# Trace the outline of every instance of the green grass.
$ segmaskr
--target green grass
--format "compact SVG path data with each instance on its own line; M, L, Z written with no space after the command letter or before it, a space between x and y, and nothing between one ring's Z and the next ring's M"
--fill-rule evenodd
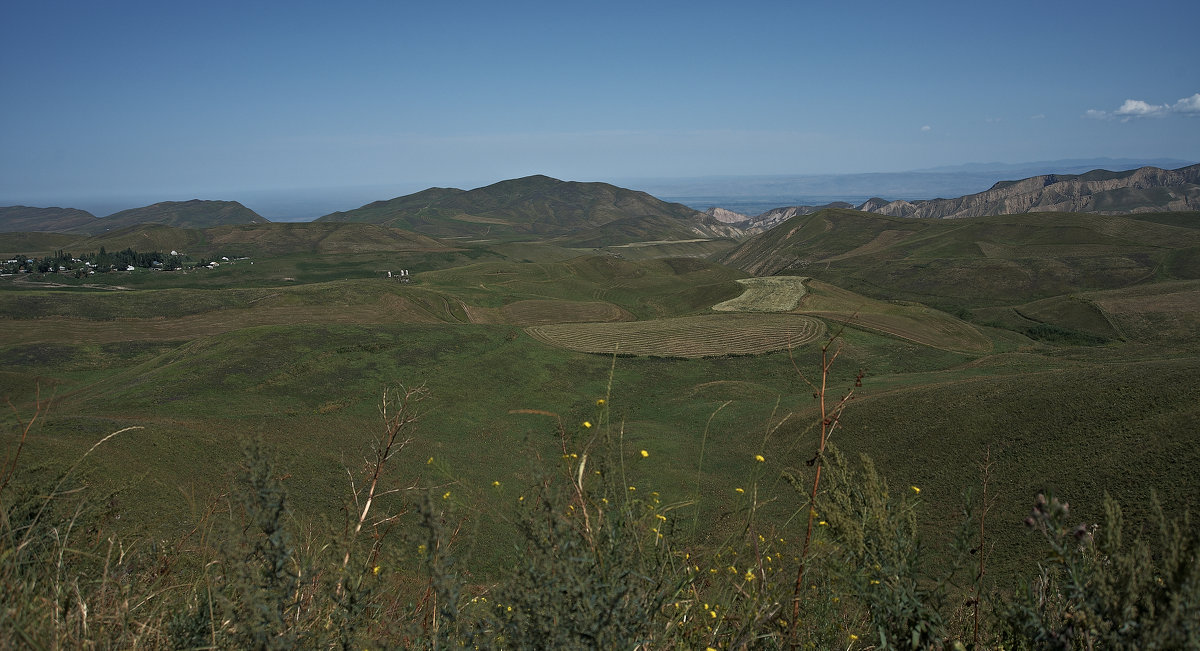
M574 451L583 447L597 398L607 397L623 437L630 482L679 502L704 497L690 514L703 524L694 539L718 542L745 523L744 498L734 490L758 478L765 521L787 523L800 504L781 472L809 473L815 415L811 389L795 371L817 378L815 345L754 355L685 359L619 357L607 396L612 358L545 345L517 326L531 324L578 333L631 328L653 336L647 355L691 355L664 346L671 339L709 356L730 353L750 330L779 341L772 317L803 321L802 315L703 315L743 291L744 271L693 258L630 260L520 242L449 252L282 253L193 275L138 274L87 281L130 286L130 290L101 290L63 279L60 290L0 279L0 389L27 415L36 386L56 396L50 413L29 441L22 482L47 476L107 434L129 424L146 427L114 439L80 469L99 493L120 488L113 504L127 530L177 536L228 485L242 439L258 434L280 452L280 472L304 521L342 521L347 468L357 468L379 420L375 405L384 386L425 383L431 394L414 443L396 463L396 477L449 490L470 519L461 561L483 582L513 557L513 508L535 485L538 471L561 461L560 421ZM1032 218L996 220L985 230L997 247L1042 247L1037 258L987 258L969 225L883 220L838 233L857 217L829 214L795 223L799 249L824 254L798 310L824 317L832 330L845 320L832 390L856 390L835 440L846 452L869 452L894 486L920 485L934 517L932 534L954 518L960 493L977 481L972 465L990 443L999 462L997 536L1002 566L1011 568L1028 549L1018 524L1035 490L1052 487L1091 517L1106 490L1135 503L1155 488L1173 512L1200 507L1195 448L1197 378L1197 280L1174 280L1189 263L1190 248L1169 249L1154 229L1132 254L1102 238L1128 236L1124 220L1109 220L1085 237L1071 221L1046 235L1034 234ZM1107 338L1103 346L1025 335L1038 325ZM416 269L411 285L382 280L379 269ZM931 296L972 323L911 301ZM10 450L15 441L9 412L0 447ZM1070 256L1052 255L1058 237L1069 237ZM1085 246L1111 247L1098 255L1075 256ZM553 326L553 322L617 320L637 321Z

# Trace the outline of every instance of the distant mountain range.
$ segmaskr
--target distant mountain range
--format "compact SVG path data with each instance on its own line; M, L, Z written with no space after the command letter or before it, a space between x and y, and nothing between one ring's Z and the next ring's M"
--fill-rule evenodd
M322 216L317 222L358 222L398 228L428 237L456 240L541 239L572 247L604 247L644 241L737 238L760 233L798 215L810 214L824 208L851 209L899 217L950 218L1049 211L1118 214L1143 212L1200 210L1200 164L1169 170L1149 166L1125 171L1092 170L1082 174L1044 174L1019 180L994 182L988 190L951 199L912 200L873 198L853 204L846 202L776 207L754 216L715 207L703 213L682 204L664 201L649 194L604 183L567 182L540 175L504 181L471 190L435 188ZM140 224L156 224L195 229L226 225L270 223L267 219L237 201L163 202L98 218L88 212L71 208L36 208L21 206L0 208L0 232L60 232L98 234Z
M1020 180L995 182L989 190L952 199L912 200L891 200L872 198L857 205L845 202L774 208L756 216L745 215L720 208L711 208L705 213L750 235L763 232L795 216L811 214L823 209L850 209L892 216L939 219L1044 212L1072 212L1110 214L1200 210L1200 164L1173 170L1148 167L1119 172L1094 170L1078 175L1056 174L1041 175Z
M862 211L904 217L935 218L954 218L1039 212L1087 212L1105 214L1123 214L1147 212L1200 210L1200 164L1173 170L1146 167L1122 172L1094 170L1082 175L1042 175L1015 181L1000 181L986 191L953 199L938 199L918 201L872 199L857 207Z
M974 163L901 172L754 176L719 176L684 179L630 179L628 184L667 200L678 201L701 210L715 205L749 214L757 214L771 207L804 204L818 205L836 201L844 201L857 204L870 197L888 197L894 199L917 199L948 198L981 192L1001 179L1017 179L1048 174L1082 174L1096 169L1129 170L1150 166L1165 169L1175 169L1192 165L1198 162L1166 158L1094 158L1014 163ZM756 211L743 208L768 204Z

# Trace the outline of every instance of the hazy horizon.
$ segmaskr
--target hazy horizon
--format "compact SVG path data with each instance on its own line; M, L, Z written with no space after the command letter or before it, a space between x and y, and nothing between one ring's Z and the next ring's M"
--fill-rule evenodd
M840 200L857 204L874 196L910 200L963 195L983 191L1012 172L1028 175L1051 173L1072 174L1100 167L1125 169L1145 165L1173 168L1194 164L1187 160L1155 158L1129 159L1098 158L1014 163L969 163L932 169L897 172L867 172L850 174L774 175L713 175L694 177L659 177L561 180L588 182L606 182L651 194L661 199L681 203L700 211L716 206L753 216L774 208L793 205L822 205ZM271 221L294 222L309 221L336 211L347 211L374 201L386 200L434 187L456 187L467 190L508 179L496 179L461 185L406 183L320 187L225 190L173 195L169 193L91 195L0 196L0 206L18 205L83 209L101 218L126 210L165 201L210 200L237 201Z

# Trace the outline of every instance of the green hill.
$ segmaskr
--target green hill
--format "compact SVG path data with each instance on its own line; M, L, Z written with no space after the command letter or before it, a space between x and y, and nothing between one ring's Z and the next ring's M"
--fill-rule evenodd
M58 232L85 231L97 218L89 212L71 208L60 208L56 207L44 208L21 206L0 207L0 232Z
M647 194L603 183L566 182L539 175L497 183L468 191L440 188L432 188L415 194L370 204L354 210L322 216L318 221L366 222L398 227L437 237L504 239L560 238L568 244L594 247L648 240L684 239L719 236L726 232L716 222L681 204L663 202Z
M152 223L187 228L204 228L226 224L268 223L266 219L236 201L224 201L190 200L181 202L161 202L148 206L121 211L91 223L81 230L92 233L101 233L139 224Z

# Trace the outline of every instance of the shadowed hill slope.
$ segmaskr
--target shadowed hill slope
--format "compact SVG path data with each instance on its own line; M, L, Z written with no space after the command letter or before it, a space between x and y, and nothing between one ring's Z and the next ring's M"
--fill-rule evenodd
M901 218L847 210L827 210L795 217L767 232L749 239L719 260L757 275L804 274L871 296L968 306L1021 302L1073 292L1117 288L1153 280L1195 278L1197 271L1192 254L1200 245L1200 229L1179 224L1200 223L1185 218L1196 213L1171 213L1131 217L1070 213L1005 215L948 221Z

